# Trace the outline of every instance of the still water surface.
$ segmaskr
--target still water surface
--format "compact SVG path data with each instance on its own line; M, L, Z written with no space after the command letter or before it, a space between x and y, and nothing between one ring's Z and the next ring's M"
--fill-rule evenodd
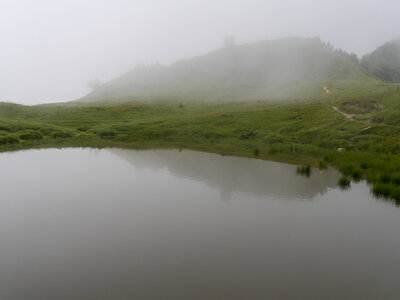
M69 149L49 149L0 154L0 299L114 299L400 299L400 209L387 202L374 199L365 183L353 184L350 190L342 191L336 186L339 175L334 169L323 172L314 169L310 179L296 175L296 167L286 164L188 151L165 150L149 151Z

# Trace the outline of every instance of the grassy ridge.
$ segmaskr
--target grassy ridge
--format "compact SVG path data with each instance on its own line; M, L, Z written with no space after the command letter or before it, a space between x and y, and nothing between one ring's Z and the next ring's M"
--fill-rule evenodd
M252 157L312 165L316 166L330 164L338 168L349 178L356 180L366 178L372 183L373 191L380 196L400 202L400 126L391 121L398 112L394 109L400 102L400 92L395 89L379 95L379 109L369 113L384 114L384 122L370 123L349 119L333 109L334 104L348 110L358 108L345 103L354 102L369 101L367 96L355 97L340 101L270 103L259 102L247 103L192 103L182 104L173 102L146 104L135 103L115 105L80 106L62 105L50 105L29 107L4 103L0 104L0 151L46 147L65 147L72 146L87 147L156 148L172 147L193 149L230 155Z
M307 100L320 98L323 85L330 88L333 97L362 92L366 93L383 91L385 84L379 79L368 74L362 66L356 56L337 49L328 43L324 43L318 38L286 38L277 40L263 41L226 47L190 59L180 60L168 66L164 66L157 64L148 66L140 65L117 78L98 87L80 101L96 103L101 102L120 102L133 99L142 101L155 100L162 100L201 101L205 99L213 101L240 101L257 100L268 101L294 99Z

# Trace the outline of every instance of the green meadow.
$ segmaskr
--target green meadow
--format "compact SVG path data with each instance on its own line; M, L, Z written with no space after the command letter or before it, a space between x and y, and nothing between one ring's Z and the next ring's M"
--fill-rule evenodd
M139 149L156 148L173 148L197 150L229 155L258 158L313 166L323 169L329 166L337 167L346 178L356 181L366 179L371 183L372 191L378 196L400 202L400 125L392 120L397 119L400 94L396 85L387 87L385 92L367 96L363 95L324 99L320 101L252 102L223 102L219 103L199 102L162 102L140 103L136 102L98 105L78 103L27 106L5 103L0 103L0 151L11 151L23 149L54 147L113 147ZM344 113L352 116L345 117ZM338 107L340 112L333 108Z
M0 102L0 151L50 147L113 147L139 149L158 148L190 149L229 155L288 162L301 165L298 170L299 175L309 176L313 166L322 170L332 165L344 174L337 185L347 189L352 181L368 180L375 195L400 205L400 86L397 82L397 65L398 42L387 43L389 56L380 48L360 61L357 56L334 48L318 39L289 38L272 41L264 41L219 49L202 56L177 62L169 66L139 66L111 81L100 86L79 100L61 104L26 106Z

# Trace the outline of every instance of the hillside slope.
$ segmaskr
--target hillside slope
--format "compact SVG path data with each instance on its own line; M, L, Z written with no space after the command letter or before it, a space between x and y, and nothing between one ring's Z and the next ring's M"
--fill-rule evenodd
M396 83L400 83L400 38L386 43L380 47L370 54L363 57L361 63L364 68L370 73L375 76L383 80L390 82Z
M45 105L29 107L20 105L0 103L0 152L34 148L63 147L173 148L200 150L228 155L252 157L296 163L319 165L322 169L328 164L335 166L347 176L353 178L356 182L364 178L368 179L376 196L392 199L400 206L400 123L393 122L398 118L398 101L400 97L400 91L394 89L381 95L377 94L370 98L364 96L337 101L269 103L254 102L220 103L186 103L182 106L171 102L153 104L133 103L114 105ZM347 118L341 113L346 109L351 109L355 119ZM339 107L341 111L335 111L332 106Z
M287 38L282 40L265 41L235 46L226 47L195 58L179 61L169 66L154 65L150 66L138 66L129 72L110 82L105 84L82 99L86 101L131 100L149 100L170 99L182 101L187 100L267 100L297 98L314 98L323 96L328 97L322 87L327 86L331 93L338 95L371 87L376 91L382 86L382 82L366 74L355 55L351 55L343 51L334 49L331 45L323 43L320 39Z

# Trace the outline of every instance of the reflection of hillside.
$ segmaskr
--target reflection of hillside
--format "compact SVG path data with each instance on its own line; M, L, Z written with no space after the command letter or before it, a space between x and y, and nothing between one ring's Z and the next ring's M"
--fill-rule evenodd
M140 151L116 149L108 150L138 168L158 169L165 168L175 175L189 178L219 188L224 198L228 198L232 192L241 192L259 195L260 196L272 196L286 198L292 198L311 199L316 195L326 192L328 188L336 186L340 174L336 171L331 169L321 173L314 169L309 179L296 174L296 166L287 164L253 159L221 156L214 154L190 151L186 150L180 152L176 150L152 150Z

